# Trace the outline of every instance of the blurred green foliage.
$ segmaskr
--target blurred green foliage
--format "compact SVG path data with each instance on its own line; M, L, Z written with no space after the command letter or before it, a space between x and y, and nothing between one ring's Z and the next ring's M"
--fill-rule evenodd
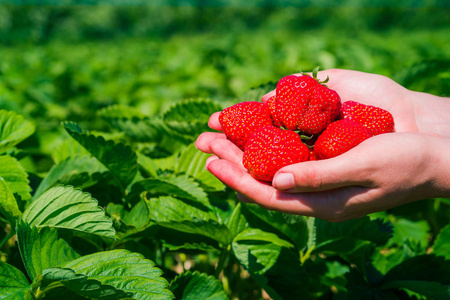
M205 249L205 253L195 257L196 269L209 274L224 270L223 286L243 299L261 299L261 288L279 287L282 292L302 293L290 280L303 280L303 274L289 272L305 271L311 279L306 286L321 300L339 291L352 300L358 291L382 288L382 277L413 282L411 276L431 278L448 272L435 272L435 268L449 266L428 253L449 258L449 199L437 199L418 202L373 215L391 224L365 219L333 224L318 220L309 224L316 237L308 241L308 248L317 242L315 252L300 252L305 265L300 269L292 267L292 251L286 255L285 231L280 238L273 234L286 226L286 220L275 213L245 205L237 206L236 213L228 206L235 203L235 192L226 189L203 168L206 157L189 144L207 127L207 119L212 112L236 102L257 99L272 88L278 79L289 74L315 68L345 68L386 75L410 89L441 95L450 96L450 8L447 0L408 1L366 0L327 1L223 0L131 0L126 1L62 0L0 0L0 108L10 122L10 131L3 132L5 137L13 136L13 143L4 145L3 165L9 164L20 180L13 190L17 198L17 208L11 211L11 219L22 212L28 198L38 196L57 183L74 185L92 194L112 217L121 241L116 246L143 253L165 269L165 276L170 279L176 275L168 269L186 260L185 252L163 252L157 247L160 240L173 250L184 243ZM213 237L226 227L213 223L210 232L198 224L205 212L194 218L183 215L190 202L200 199L205 206L206 192L219 217L239 239L224 241L217 270L212 267L218 257L207 247L218 246ZM189 198L186 205L164 196L150 216L168 227L160 232L145 231L145 239L127 240L134 230L145 230L138 213L146 213L134 198L145 188L158 195L167 193ZM277 280L268 285L258 274L259 270L247 264L247 270L261 281L242 276L238 265L249 261L245 253L262 250L266 253L284 253L268 275ZM246 223L269 231L262 237L273 239L274 243L262 240L250 245L240 233ZM407 298L405 288L387 280L384 289L399 289L400 299L416 299L425 285L410 286ZM8 264L24 267L11 244L0 251L2 258L9 253ZM306 242L297 238L305 233L296 229L289 231L301 250ZM168 216L163 204L178 206L183 213ZM139 171L129 195L121 199L138 166ZM175 232L173 221L184 230L199 229L195 234ZM185 173L202 183L201 187L178 176ZM210 245L197 243L200 234L206 234ZM13 128L25 126L23 140ZM273 255L259 258L271 267ZM4 230L0 234L5 243L9 237ZM387 236L390 225L394 228L392 237ZM129 212L123 201L135 207ZM226 258L231 248L237 255ZM250 235L262 233L258 230L245 232ZM9 110L24 116L24 121ZM8 222L0 220L3 228ZM83 252L95 251L87 247Z
M384 1L360 2L348 0L337 3L326 1L216 1L213 6L212 1L154 1L150 4L132 0L126 5L118 5L116 1L82 1L85 5L74 5L72 1L61 2L57 5L30 5L34 3L53 3L49 1L2 1L0 7L0 107L15 111L36 122L38 135L34 140L25 141L41 155L42 150L47 155L59 141L54 139L62 121L72 120L91 130L107 131L107 124L95 115L97 111L115 104L132 106L148 116L164 113L175 101L192 98L209 98L224 105L244 100L243 96L250 88L277 80L286 75L315 68L345 68L387 75L408 88L440 95L449 95L450 75L448 68L450 61L450 7L443 1L401 1L394 4ZM49 164L44 162L36 169L48 171Z

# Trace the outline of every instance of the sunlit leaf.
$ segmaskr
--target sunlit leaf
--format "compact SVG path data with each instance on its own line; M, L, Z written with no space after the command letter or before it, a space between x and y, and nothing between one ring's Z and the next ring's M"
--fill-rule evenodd
M55 228L44 227L39 230L37 227L29 225L23 221L18 222L16 230L18 239L18 243L22 259L28 274L32 280L38 275L41 274L44 269L60 266L64 264L80 257L70 246L67 242L62 239L58 238L58 234Z
M115 128L120 131L125 133L129 137L134 140L142 142L157 142L161 140L166 130L167 130L161 117L155 116L150 117L146 116L136 109L128 106L120 105L113 105L98 112L99 116L100 116L111 124Z
M189 178L182 176L170 176L166 177L145 179L137 182L133 186L129 197L135 197L143 192L147 192L148 195L168 195L180 198L199 202L206 206L209 206L209 201L207 196L203 189L202 190L195 181Z
M222 300L229 299L222 286L221 282L212 276L196 271L197 272L185 272L176 277L172 282L169 289L173 292L176 299L187 300L195 300L199 299L206 300Z
M16 300L31 299L26 296L30 289L30 285L26 277L22 272L11 265L0 261L0 299L9 300Z
M33 124L25 119L23 116L16 113L12 111L7 111L2 109L0 112L0 154L12 148L19 143L34 133L35 128Z
M96 182L92 177L93 174L106 172L107 170L97 159L89 155L75 155L61 161L52 167L42 181L33 196L34 200L49 188L58 184L74 186L78 188L84 188L93 184Z
M434 243L433 247L433 251L436 255L443 256L447 259L450 259L450 225L446 225L441 231L437 237Z
M222 107L216 103L210 100L196 99L198 100L191 100L177 103L173 106L164 114L163 119L173 134L177 135L188 141L194 141L200 133L212 130L207 126L210 115L215 112L222 110Z
M101 136L95 136L85 132L77 125L75 123L67 122L64 125L67 132L84 147L118 178L118 183L124 188L133 180L137 172L137 155L131 148L131 147L122 143L116 143L110 140L106 140Z
M58 186L51 188L44 193L30 204L22 215L22 219L31 225L41 228L45 226L73 230L108 238L114 238L115 231L110 220L105 214L102 208L98 206L98 202L88 194L69 186Z
M11 224L14 224L17 219L19 219L22 213L19 209L15 198L10 188L4 179L0 177L0 213L8 219Z
M210 211L206 211L201 208L193 206L173 197L161 197L152 199L148 203L150 210L151 219L156 223L161 226L178 231L182 234L182 232L193 234L201 235L227 245L231 242L231 234L228 228L223 224L219 223L215 214Z
M29 182L28 175L21 164L15 158L8 155L0 156L0 176L6 181L10 188L13 193L16 193L21 196L22 199L26 200L31 198L30 191L31 193L31 187L29 186Z
M152 261L146 259L140 254L136 253L132 253L126 250L111 250L113 251L100 252L84 256L63 266L63 268L72 270L77 275L73 275L77 281L77 277L88 279L84 282L89 284L89 280L94 280L101 283L100 290L107 286L113 287L116 290L122 291L131 297L144 300L149 299L172 299L174 295L167 289L168 283L162 276L162 271L156 267ZM65 286L74 290L80 288L80 285L73 285L62 282ZM89 292L95 292L95 290L88 290L82 281L81 286Z

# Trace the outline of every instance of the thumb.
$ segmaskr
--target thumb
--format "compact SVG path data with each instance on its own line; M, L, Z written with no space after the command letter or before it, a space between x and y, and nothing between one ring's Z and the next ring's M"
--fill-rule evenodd
M276 173L272 182L273 187L284 192L290 192L294 193L303 192L313 192L329 190L347 186L352 186L356 185L370 187L369 174L369 170L361 160L356 156L347 152L337 157L316 161L309 161L291 165L282 168Z

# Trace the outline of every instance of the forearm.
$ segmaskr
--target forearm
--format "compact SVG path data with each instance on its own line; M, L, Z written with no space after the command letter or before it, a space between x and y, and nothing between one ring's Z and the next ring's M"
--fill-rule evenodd
M440 97L429 94L411 91L407 91L410 93L410 98L413 99L414 111L416 118L416 123L420 132L438 135L443 137L450 138L450 98L444 97Z

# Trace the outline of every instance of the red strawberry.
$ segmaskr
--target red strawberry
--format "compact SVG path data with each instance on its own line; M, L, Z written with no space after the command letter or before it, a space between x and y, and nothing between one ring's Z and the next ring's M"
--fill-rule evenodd
M280 121L282 127L292 130L299 130L306 134L317 134L324 130L339 114L341 106L341 101L339 95L334 91L323 85L316 77L316 69L312 77L308 75L303 75L299 76L291 75L284 77L278 82L276 90L275 109L276 113L275 118Z
M278 118L277 119L276 105L275 100L276 102L276 97L275 95L271 97L270 97L267 102L268 107L275 127L281 127L281 124Z
M245 144L253 132L262 127L271 125L273 124L268 107L264 103L253 101L249 101L236 104L223 110L219 116L219 121L227 138L240 148L243 151L245 147Z
M339 155L347 151L361 143L363 141L371 137L371 135L363 125L351 120L339 120L330 124L322 133L318 138L314 146L314 155L317 160L331 158Z
M367 105L362 104L355 101L345 101L342 106L339 118L347 120L352 120L357 122L364 126L372 135L377 135L379 134L393 132L394 130L394 120L392 115L387 111L378 107Z
M308 160L310 151L306 145L302 143L300 136L292 130L283 130L274 126L266 126L253 133L246 145L243 158L243 163L245 167L254 178L263 181L271 182L275 173L281 168L288 165L306 161Z
M317 160L314 153L314 150L310 150L310 154L309 161L316 161Z

